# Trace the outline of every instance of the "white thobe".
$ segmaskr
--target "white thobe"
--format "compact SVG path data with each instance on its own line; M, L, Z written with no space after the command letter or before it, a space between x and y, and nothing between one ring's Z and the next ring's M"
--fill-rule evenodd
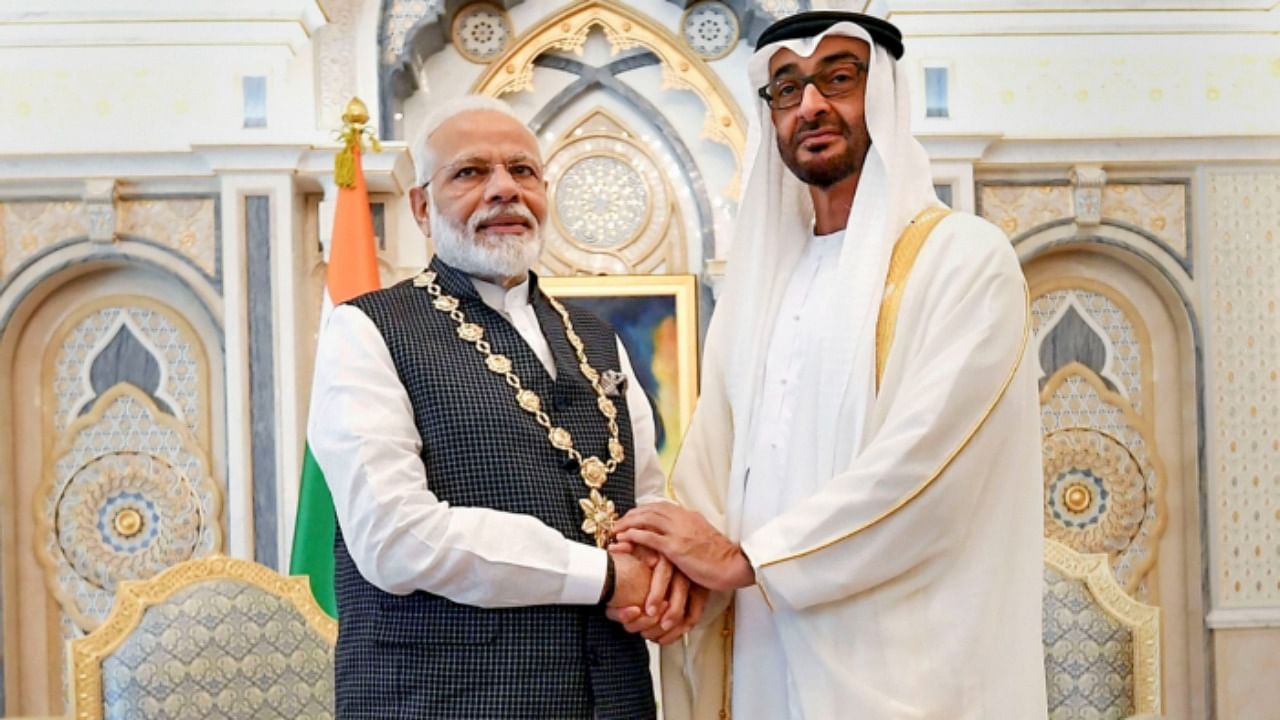
M956 213L939 224L921 251L907 280L883 374L857 451L828 474L812 475L818 435L833 430L813 424L811 396L827 392L804 372L783 448L770 458L753 446L740 502L734 503L733 432L742 430L733 413L724 337L711 328L706 345L702 393L673 474L675 498L739 540L755 571L757 586L736 593L732 639L747 646L724 649L727 596L715 595L686 645L664 647L663 688L665 717L692 720L716 717L728 700L733 718L924 720L1026 720L1047 713L1040 634L1043 512L1035 357L1026 351L1030 328L1025 285L1016 256L1001 231L980 219ZM782 497L772 510L752 497L766 490ZM849 309L828 307L827 322L841 323ZM772 488L762 482L761 469L775 467ZM823 361L823 353L813 349L800 365ZM766 362L772 364L780 341L773 337ZM772 331L786 338L785 314ZM770 396L768 368L760 395Z
M484 607L597 603L602 590L606 568L606 551L569 539L534 517L477 507L454 507L434 496L420 456L422 441L415 424L411 403L380 332L369 317L355 307L343 305L334 309L319 339L308 429L308 445L324 473L346 543L359 572L370 582L388 593L407 594L420 589L460 603ZM626 398L632 427L637 504L662 499L666 479L657 458L652 410L619 340L620 370L627 376ZM555 362L529 299L529 281L510 289L472 279L482 300L509 321L554 379ZM476 374L480 381L500 380L483 369L478 354Z
M767 353L764 380L756 414L757 422L740 512L742 534L746 536L768 523L778 512L784 497L783 489L786 484L813 480L789 476L789 454L795 450L788 441L795 416L800 375L815 370L809 364L813 356L811 339L818 336L826 313L820 312L836 270L844 231L828 235L811 237L785 291ZM738 591L735 596L736 620L734 628L734 716L740 720L785 718L793 715L788 701L794 691L788 678L784 652L763 595L754 587Z

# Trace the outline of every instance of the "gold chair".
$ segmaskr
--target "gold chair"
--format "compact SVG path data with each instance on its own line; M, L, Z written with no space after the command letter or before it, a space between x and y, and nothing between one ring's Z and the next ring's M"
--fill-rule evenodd
M1159 609L1130 598L1115 580L1106 554L1081 554L1056 541L1045 538L1043 633L1050 720L1117 719L1140 715L1158 718L1161 709Z
M305 577L284 577L257 563L217 556L180 563L146 581L127 581L120 584L112 611L104 623L87 636L72 641L69 654L72 719L81 720L153 720L211 718L280 718L290 720L333 717L333 652L338 626L313 600Z

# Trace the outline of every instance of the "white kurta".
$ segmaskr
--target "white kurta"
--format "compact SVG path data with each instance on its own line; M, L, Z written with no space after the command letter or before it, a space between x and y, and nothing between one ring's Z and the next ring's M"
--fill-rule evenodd
M421 445L409 399L381 334L365 314L351 305L334 309L318 345L308 431L309 445L325 475L349 552L362 575L378 588L395 595L424 590L464 604L493 607L545 604L595 604L602 590L606 565L605 550L572 540L533 517L484 508L454 507L435 498L420 457ZM620 369L628 378L626 396L633 430L637 503L664 499L665 476L656 454L653 413L619 340ZM555 362L528 298L528 281L509 290L473 279L482 300L508 320L554 378ZM478 370L477 377L487 382L497 377Z
M729 403L722 337L708 337L703 393L673 477L676 498L738 538L756 569L758 587L739 591L734 640L760 648L772 632L777 639L772 658L748 657L736 646L728 669L722 641L724 597L717 601L686 647L664 652L664 682L667 718L715 718L726 698L725 681L732 677L731 712L736 718L1014 720L1046 716L1041 640L1042 526L1038 398L1034 358L1025 353L1029 324L1025 285L1016 257L1001 231L975 217L957 214L943 221L928 239L907 281L885 373L855 452L850 457L814 458L823 429L805 422L823 388L812 382L796 396L797 409L786 432L785 473L770 500L775 504L764 523L744 512L759 486L754 465L744 483L732 462L734 415ZM851 309L826 306L823 321L840 325ZM760 676L756 663L784 674L785 682ZM823 476L806 476L826 461L834 469ZM781 317L770 343L786 335Z

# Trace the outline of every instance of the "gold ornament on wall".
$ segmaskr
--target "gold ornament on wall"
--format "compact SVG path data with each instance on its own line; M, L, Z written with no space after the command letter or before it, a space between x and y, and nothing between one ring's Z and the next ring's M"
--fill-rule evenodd
M507 49L514 34L511 21L506 11L496 5L485 2L478 2L467 5L456 12L450 30L450 37L456 49L463 57L472 62L484 64L492 61Z
M684 273L686 257L683 223L671 186L661 169L662 164L616 116L598 107L568 128L547 156L546 177L553 199L546 235L546 245L539 262L544 271L550 275Z
M102 394L90 412L69 427L46 466L46 478L37 493L37 555L46 572L46 581L65 612L81 630L91 630L99 624L110 609L119 581L147 578L180 562L221 550L221 490L211 476L209 462L188 428L160 410L146 394L125 382Z
M1118 439L1092 428L1070 428L1051 432L1043 436L1044 470L1046 489L1045 534L1081 552L1117 554L1127 548L1136 538L1147 508L1146 481L1135 458Z
M729 6L718 0L702 0L689 6L685 11L681 19L680 26L683 39L693 53L708 61L719 60L730 54L736 47L740 37L740 25L737 15Z

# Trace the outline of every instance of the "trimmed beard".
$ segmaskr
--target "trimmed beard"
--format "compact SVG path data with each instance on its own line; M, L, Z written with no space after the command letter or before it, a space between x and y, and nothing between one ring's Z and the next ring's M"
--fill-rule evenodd
M789 143L776 136L776 144L785 165L797 178L808 185L826 189L860 172L870 145L870 139L864 124L857 133L840 115L833 113L837 123L832 127L842 135L846 143L846 150L833 158L801 162L798 157L800 143L793 137ZM830 124L819 121L797 124L795 135Z
M523 204L513 203L483 209L473 214L464 226L438 211L433 196L428 192L430 207L430 230L435 248L435 255L451 267L478 278L497 283L513 278L525 278L536 262L543 246L541 227L534 215ZM504 214L520 216L529 223L530 229L518 235L491 235L477 229L481 223Z

